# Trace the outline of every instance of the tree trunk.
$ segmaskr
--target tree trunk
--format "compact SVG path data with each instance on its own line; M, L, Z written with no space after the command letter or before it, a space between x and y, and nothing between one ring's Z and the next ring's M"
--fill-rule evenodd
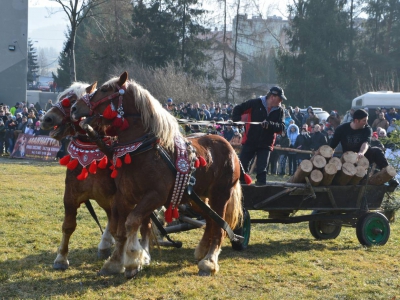
M332 157L329 161L329 163L332 163L336 165L337 171L340 171L342 167L342 163L340 159L337 157Z
M356 173L353 177L349 182L350 185L355 185L359 184L359 183L365 176L367 172L367 169L363 168L365 167L361 165L356 167Z
M358 158L358 154L352 151L348 151L344 153L343 154L341 158L341 162L344 163L349 163L353 164L357 163Z
M323 145L317 150L315 154L323 156L326 160L329 160L333 155L334 151L331 147L327 145Z
M331 185L332 182L337 172L338 172L336 164L332 163L328 163L324 168L323 173L323 179L321 183L321 185L326 186Z
M312 171L310 175L310 182L312 186L319 186L323 179L323 173L319 170L316 169Z
M336 183L339 185L347 185L352 178L356 173L356 168L352 163L346 162L342 165L342 167L341 171L338 172L334 179L335 183Z
M396 172L395 168L391 166L387 166L377 173L373 175L369 178L368 183L370 185L381 185L390 180L396 176Z
M295 173L288 181L288 182L293 183L304 183L305 181L305 177L309 175L311 172L313 168L313 165L310 160L303 160L298 167Z
M315 169L323 169L326 165L326 159L321 155L315 155L309 160L312 162Z

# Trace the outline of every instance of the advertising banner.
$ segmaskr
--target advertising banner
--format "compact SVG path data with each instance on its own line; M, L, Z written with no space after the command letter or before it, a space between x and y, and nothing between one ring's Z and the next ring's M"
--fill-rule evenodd
M43 160L48 161L56 159L57 152L59 151L61 147L60 142L48 136L24 134L20 133L15 143L13 151L11 154L11 157L16 158L21 158Z

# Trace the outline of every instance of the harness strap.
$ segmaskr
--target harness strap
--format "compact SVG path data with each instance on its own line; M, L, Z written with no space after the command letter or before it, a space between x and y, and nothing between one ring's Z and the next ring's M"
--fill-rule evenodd
M225 230L229 238L233 242L244 242L244 237L235 234L226 221L221 218L214 210L201 200L199 196L195 193L194 189L189 195L187 187L185 191L194 202L213 220L223 229ZM170 168L174 175L176 175L177 171L168 154L159 144L156 147L160 154L167 164L169 168Z
M103 231L99 221L92 205L90 201L91 200L88 200L84 202L88 210L95 221L99 227L102 234L103 234Z
M154 211L153 211L150 217L153 222L162 235L164 237L170 242L172 243L174 247L179 248L183 247L182 246L182 242L178 241L178 242L173 241L169 236L167 232L159 220Z

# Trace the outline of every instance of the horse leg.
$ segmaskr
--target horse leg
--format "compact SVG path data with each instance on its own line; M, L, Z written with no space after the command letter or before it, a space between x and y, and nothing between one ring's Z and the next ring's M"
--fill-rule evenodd
M207 225L204 231L202 238L196 248L195 251L194 255L196 260L199 261L203 259L205 257L209 250L211 242L211 226ZM207 216L206 219L206 224L208 224L212 222Z
M53 264L53 268L57 270L66 270L69 266L69 262L67 258L68 254L68 247L69 241L71 236L75 230L77 225L76 220L77 211L78 207L71 201L68 201L73 198L64 192L64 206L65 214L63 223L62 228L62 237L60 245L58 249L57 256Z
M113 244L114 246L115 241L111 234L109 230L109 222L108 222L98 246L98 259L107 259L111 254L111 248Z
M111 275L118 274L124 271L123 263L126 241L126 233L125 226L126 214L123 208L113 207L111 217L109 223L109 228L110 232L115 239L115 248L111 256L104 264L102 268L99 272L99 275L104 275L106 276ZM113 202L116 203L115 199Z
M149 216L144 219L140 228L141 237L141 241L140 243L144 251L146 252L147 256L145 256L144 266L145 265L150 265L151 260L150 251L150 243L152 228L152 224Z

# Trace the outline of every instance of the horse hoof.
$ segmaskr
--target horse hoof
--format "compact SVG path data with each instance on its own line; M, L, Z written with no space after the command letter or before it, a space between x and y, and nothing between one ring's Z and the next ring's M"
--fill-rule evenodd
M127 279L131 279L136 277L138 274L140 270L138 269L134 269L132 270L125 270L125 276Z
M97 255L98 259L100 260L104 260L109 258L111 254L111 249L109 248L107 249L99 249Z
M211 276L211 272L203 270L199 270L198 275L201 276Z
M55 262L53 265L53 269L57 270L61 270L64 271L68 269L69 265L65 263Z

